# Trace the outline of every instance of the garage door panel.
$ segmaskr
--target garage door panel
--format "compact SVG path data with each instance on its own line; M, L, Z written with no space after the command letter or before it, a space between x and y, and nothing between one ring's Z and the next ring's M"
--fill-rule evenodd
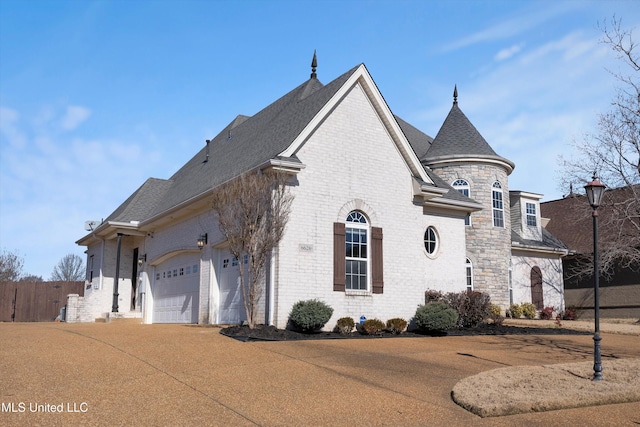
M182 255L170 259L157 266L154 287L153 323L197 323L198 319L199 293L199 284L200 280L198 267L199 259L193 255Z

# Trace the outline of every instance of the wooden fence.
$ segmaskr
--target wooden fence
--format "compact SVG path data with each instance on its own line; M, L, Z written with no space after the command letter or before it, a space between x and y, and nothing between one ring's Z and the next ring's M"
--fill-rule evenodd
M61 308L65 306L68 294L75 294L84 295L84 282L4 282L0 283L0 322L41 322L54 321L59 314Z

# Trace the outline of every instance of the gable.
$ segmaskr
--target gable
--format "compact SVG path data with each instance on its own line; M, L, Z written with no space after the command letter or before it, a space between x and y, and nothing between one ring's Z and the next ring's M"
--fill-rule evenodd
M280 155L286 157L293 156L327 117L353 88L357 86L365 93L368 100L384 126L394 144L402 156L412 174L424 182L433 185L434 183L423 168L418 158L401 129L365 67L362 63L328 101L298 135L294 140Z

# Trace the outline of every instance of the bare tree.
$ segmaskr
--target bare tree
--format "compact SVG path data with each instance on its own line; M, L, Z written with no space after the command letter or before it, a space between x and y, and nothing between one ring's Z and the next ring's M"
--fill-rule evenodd
M4 249L0 255L0 282L5 282L18 281L22 273L22 269L24 264L24 259L15 252L11 252Z
M603 34L601 42L610 47L627 71L610 71L611 75L617 80L618 86L609 111L598 116L596 133L586 136L584 141L573 144L580 154L577 158L570 160L561 159L563 164L563 186L580 186L591 180L593 173L597 174L599 179L610 188L619 190L606 193L604 198L600 217L601 237L600 263L604 274L611 274L615 267L640 270L640 63L632 31L621 28L621 20L614 17L609 25L605 19L601 27ZM592 258L584 257L571 274L579 275L592 274ZM584 211L574 213L577 217L591 214L591 209L585 201Z
M228 183L218 190L212 198L212 207L218 216L219 228L226 239L231 253L238 260L242 293L246 316L249 327L253 329L257 325L258 304L264 289L266 265L282 237L289 217L293 197L286 184L288 175L278 172L268 172L266 173L247 173Z
M26 274L21 277L19 281L22 282L26 282L30 283L37 282L42 282L45 280L41 277L43 276L39 276L31 274Z
M85 274L84 275L83 261L80 256L73 254L66 254L54 268L51 277L51 281L79 281L83 279Z

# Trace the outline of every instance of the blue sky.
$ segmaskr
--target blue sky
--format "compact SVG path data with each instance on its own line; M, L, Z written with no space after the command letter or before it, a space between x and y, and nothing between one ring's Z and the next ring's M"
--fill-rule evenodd
M108 1L0 0L0 249L18 252L25 260L24 272L49 278L56 263L69 252L85 257L75 241L84 235L84 221L104 219L149 177L167 178L238 114L252 115L307 79L314 48L318 54L318 78L325 84L359 63L365 64L393 112L434 137L451 107L454 83L458 86L460 107L498 154L517 163L510 180L510 188L545 194L543 200L555 200L568 191L559 187L559 154L571 155L571 144L591 131L599 113L607 110L616 82L606 69L617 70L620 64L606 47L598 43L601 33L597 24L616 15L627 29L640 27L640 4L636 1L382 1L284 1L114 0Z

